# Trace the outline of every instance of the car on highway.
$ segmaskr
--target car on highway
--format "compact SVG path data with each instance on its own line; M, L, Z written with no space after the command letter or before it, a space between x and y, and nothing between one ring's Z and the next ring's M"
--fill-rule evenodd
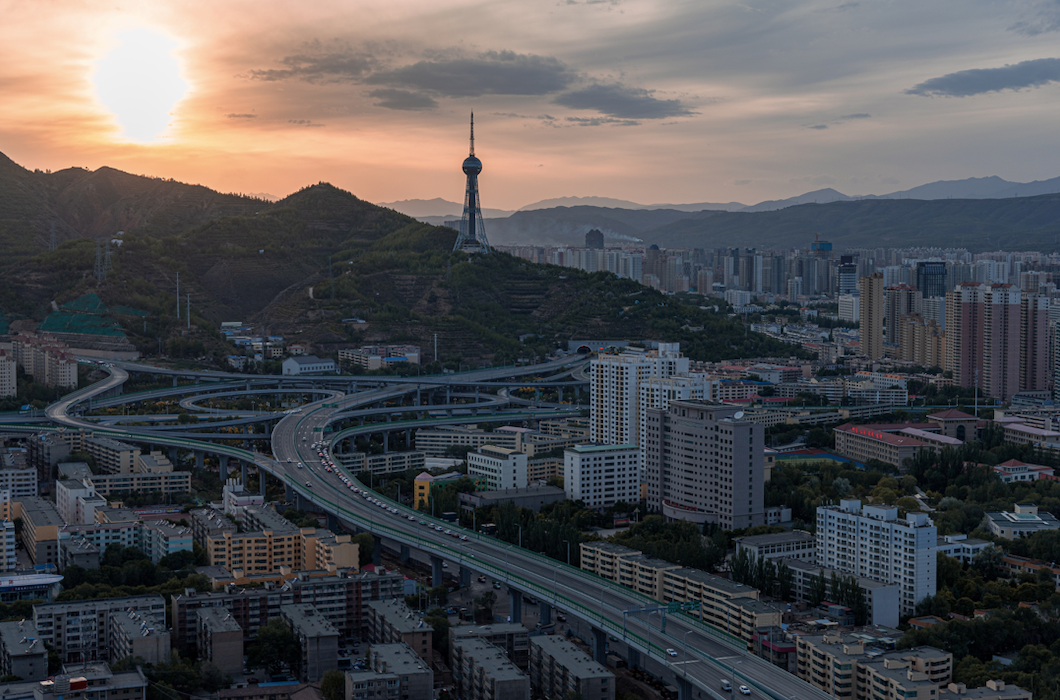
M485 583L487 580L488 579L484 576L479 576L477 580L478 580L479 583Z
M740 685L739 688L739 692L742 694L747 696L751 695L751 692L749 688L745 685Z
M291 463L292 462L292 458L288 457L287 460L288 463Z
M465 535L460 535L460 538L458 538L462 541L468 541L468 537Z
M304 466L302 463L298 463L297 466L298 469L302 469Z
M721 687L723 691L732 692L732 687L730 681L726 680L721 680Z
M420 525L429 526L429 522L428 524L425 520L420 520L419 523Z
M494 581L492 587L497 590L500 590L502 586L500 582L498 581Z
M671 657L675 657L678 655L676 650L672 648L668 648L665 650L667 655Z
M415 521L415 517L411 515L410 515L406 518L410 521Z
M306 481L305 483L307 487L312 487L312 483L310 481Z

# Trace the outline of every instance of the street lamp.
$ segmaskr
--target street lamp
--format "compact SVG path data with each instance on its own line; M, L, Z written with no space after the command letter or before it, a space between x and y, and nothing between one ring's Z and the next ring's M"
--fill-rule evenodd
M742 663L742 660L730 664L731 672L731 684L734 689L729 692L735 692L735 665Z
M651 616L658 613L661 614L660 611L653 610L648 613L647 620L647 639L646 643L647 649L647 653L650 660L651 652L650 636L651 626Z
M522 546L522 527L521 522L518 526L519 530L518 535L518 539L519 547L521 550Z
M694 631L694 628L686 631L683 635L682 639L684 660L684 664L683 675L687 678L687 665L688 661L687 654L687 635Z

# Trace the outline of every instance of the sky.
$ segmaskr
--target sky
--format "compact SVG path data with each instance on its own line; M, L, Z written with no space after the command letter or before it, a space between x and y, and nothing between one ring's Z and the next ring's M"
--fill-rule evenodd
M324 180L373 202L436 197L462 202L469 112L476 112L476 152L485 165L480 180L483 207L513 209L553 196L606 196L644 203L759 202L831 186L848 195L882 194L934 181L994 175L1021 182L1060 176L1060 0L477 0L317 0L297 3L271 0L1 0L0 152L30 170L106 167L204 185L225 192L286 194Z

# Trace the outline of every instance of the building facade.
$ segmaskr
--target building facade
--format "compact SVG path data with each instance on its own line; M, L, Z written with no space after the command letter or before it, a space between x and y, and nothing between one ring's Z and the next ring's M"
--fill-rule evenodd
M634 504L639 502L642 467L641 451L636 444L619 445L576 445L564 450L564 489L568 499L583 501L588 508L605 509L619 502Z

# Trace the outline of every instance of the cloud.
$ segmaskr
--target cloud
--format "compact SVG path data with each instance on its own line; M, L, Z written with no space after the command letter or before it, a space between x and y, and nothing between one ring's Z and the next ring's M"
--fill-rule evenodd
M293 125L306 127L317 128L325 126L324 124L315 123L310 120L301 119L297 120L292 119L287 122Z
M745 185L751 184L753 182L752 180L744 179L738 179L740 180L736 180L732 181L732 184L740 186Z
M825 8L815 11L819 13L840 13L849 11L859 7L861 3L856 1L845 2L833 7Z
M230 119L253 119L259 115L247 113L230 113L225 116Z
M635 126L641 123L635 120L609 117L566 117L565 121L577 126L599 126L608 124L622 126Z
M437 107L438 103L430 96L399 89L381 88L369 92L368 96L380 100L374 105L390 109L413 111L431 110Z
M661 100L653 97L652 91L641 88L628 87L617 83L611 84L596 84L558 96L552 101L556 104L574 109L591 109L613 117L624 119L658 119L695 114L677 99Z
M818 124L816 125L812 125L807 127L807 128L815 130L824 130L829 128L828 125L824 124Z
M974 69L959 71L925 81L906 91L905 94L925 96L963 97L992 92L1039 87L1060 80L1060 58L1044 58L1024 61L998 68Z
M546 95L565 89L575 79L575 74L564 63L553 57L517 53L510 51L488 51L473 57L461 57L426 60L398 68L373 72L365 78L365 83L429 92L449 97L475 97L483 95Z
M335 52L316 56L306 55L295 55L286 57L281 61L287 68L279 69L253 70L248 74L252 79L266 81L276 81L296 79L315 84L322 84L358 81L373 69L375 62L370 56L347 52Z
M865 113L856 113L839 117L839 120L866 119L871 118L871 114Z
M1055 0L1047 0L1040 5L1042 6L1033 20L1016 22L1007 29L1025 36L1035 36L1045 33L1060 31L1060 3Z

